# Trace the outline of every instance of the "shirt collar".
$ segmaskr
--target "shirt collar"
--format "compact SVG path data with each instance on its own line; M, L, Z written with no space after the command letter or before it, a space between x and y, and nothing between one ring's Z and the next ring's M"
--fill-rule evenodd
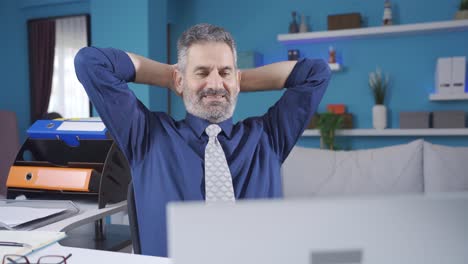
M185 119L187 124L189 125L199 138L201 137L207 126L211 124L208 120L200 118L191 114L187 112L186 117ZM231 134L233 125L232 121L232 117L218 124L221 128L225 135L229 138L231 138Z

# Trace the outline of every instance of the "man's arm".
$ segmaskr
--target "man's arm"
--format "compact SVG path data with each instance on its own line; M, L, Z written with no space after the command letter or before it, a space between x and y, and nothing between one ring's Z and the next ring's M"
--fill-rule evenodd
M165 75L171 66L163 65L133 54L133 61L125 51L109 48L103 48L87 47L80 50L75 58L75 68L77 76L84 87L89 97L109 131L131 163L139 161L144 158L148 147L151 143L150 133L153 127L159 125L157 120L151 117L151 113L136 97L126 83L137 81L157 85L166 86L171 75L167 79L159 76Z
M257 91L268 90L278 90L284 88L285 83L289 75L296 64L296 61L285 61L281 62L275 63L252 69L249 69L241 72L241 77L240 90L243 92Z
M242 92L283 89L287 78L296 64L296 61L284 61L256 68L244 70L241 74L241 79L240 88ZM162 87L166 87L174 90L173 73L174 75L175 66L162 63L149 59L133 53L127 52L135 68L135 83L139 83Z
M283 87L287 88L279 100L268 111L262 118L264 126L265 132L269 135L272 149L277 153L279 161L283 162L303 132L317 108L324 94L330 80L331 72L326 62L322 60L310 59L302 59L296 62L286 62L278 68L273 65L271 74L274 81L261 81L260 79L255 87L268 88L262 85L266 83L275 87L273 88ZM263 76L269 75L264 72ZM283 68L282 72L278 69Z
M135 68L135 78L134 82L137 83L153 85L153 86L166 87L172 89L174 88L173 81L173 75L175 66L162 63L149 59L133 53L127 52L127 54L130 58Z

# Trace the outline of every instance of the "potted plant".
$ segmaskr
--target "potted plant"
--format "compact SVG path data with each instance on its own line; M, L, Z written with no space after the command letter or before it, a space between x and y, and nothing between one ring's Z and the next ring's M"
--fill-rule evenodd
M369 86L372 92L374 98L375 104L372 109L373 123L373 127L377 129L382 129L386 128L387 124L387 110L384 104L385 102L386 93L388 88L389 79L388 75L383 76L381 71L378 67L375 72L371 72L369 75Z
M319 129L321 137L321 147L322 149L326 147L331 150L335 150L338 148L335 144L335 133L336 129L342 128L343 116L329 112L325 112L327 113L320 114L318 119L317 128Z
M455 15L455 19L459 20L460 19L468 19L468 0L461 0L460 2L459 9Z

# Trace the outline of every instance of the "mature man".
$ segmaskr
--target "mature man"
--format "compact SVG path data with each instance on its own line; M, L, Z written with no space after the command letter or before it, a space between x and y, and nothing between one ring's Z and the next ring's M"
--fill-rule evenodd
M211 202L261 198L282 197L280 170L281 165L300 136L318 105L324 93L330 77L330 71L327 64L321 60L284 61L240 72L236 65L236 45L230 34L220 27L207 24L200 24L192 27L182 34L178 42L178 65L167 65L133 54L114 49L83 48L76 57L75 64L77 75L106 126L128 159L132 171L142 252L143 254L167 256L165 206L169 201L204 200ZM139 101L128 87L127 82L141 83L170 88L182 96L187 112L185 120L176 121L164 112L151 112ZM288 87L279 101L262 116L249 118L233 125L232 117L239 91L279 90Z

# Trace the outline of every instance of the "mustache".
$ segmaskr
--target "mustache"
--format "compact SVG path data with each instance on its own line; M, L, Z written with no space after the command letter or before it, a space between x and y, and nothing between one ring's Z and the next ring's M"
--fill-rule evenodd
M199 98L201 98L207 96L223 96L227 99L229 100L230 98L230 96L228 92L224 89L206 88L204 89L199 91L198 94Z

